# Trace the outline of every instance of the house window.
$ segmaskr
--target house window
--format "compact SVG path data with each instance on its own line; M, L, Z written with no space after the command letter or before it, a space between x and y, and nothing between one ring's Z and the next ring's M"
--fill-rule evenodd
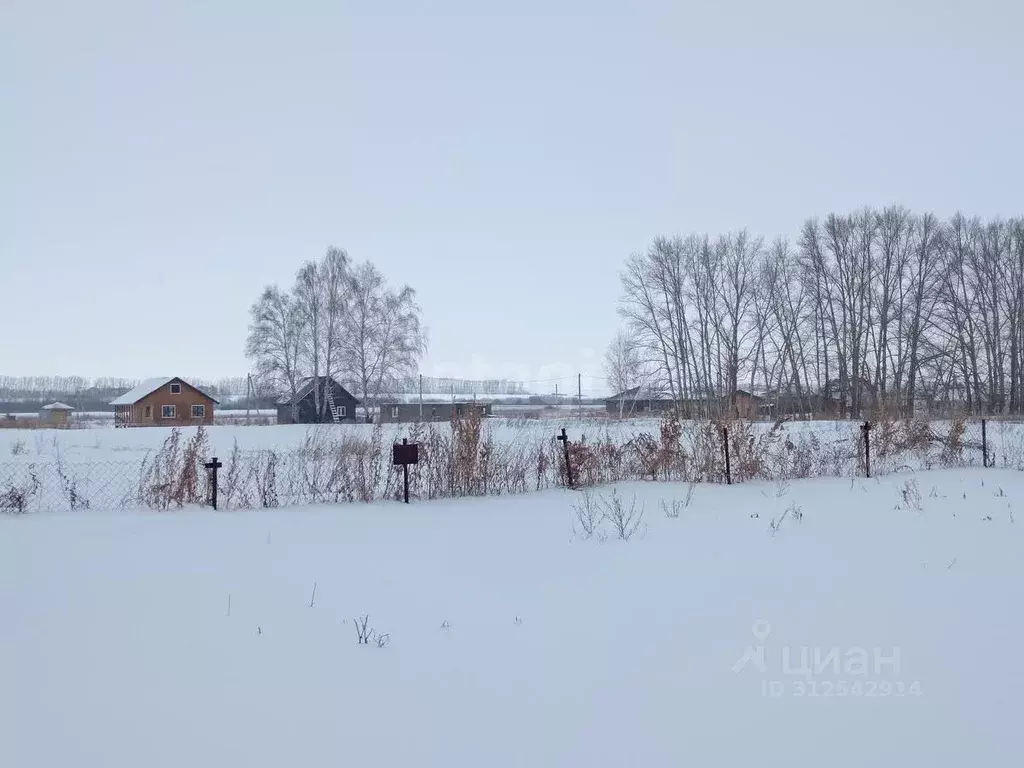
M172 405L163 405L161 409L161 418L166 419L171 419L176 418L176 406Z
M397 419L399 416L399 406L393 406L391 410L391 414L392 418Z
M170 383L170 394L181 394L181 383Z
M347 418L347 406L343 405L338 407L338 414L340 418Z
M152 418L152 406L148 405L144 407L144 418L148 419Z
M200 404L198 405L192 405L191 410L191 414L193 419L205 419L205 405Z

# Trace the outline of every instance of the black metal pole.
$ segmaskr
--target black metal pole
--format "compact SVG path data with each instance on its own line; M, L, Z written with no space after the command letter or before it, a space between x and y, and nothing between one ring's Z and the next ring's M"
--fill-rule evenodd
M870 465L870 439L869 435L871 426L869 421L865 421L861 428L864 435L865 457L865 461L866 477L871 478Z
M404 484L404 503L409 504L409 473L408 464L403 464ZM408 438L403 438L402 445L408 445Z
M215 455L211 461L205 464L205 467L211 470L211 502L213 508L216 512L218 504L218 469L223 465Z
M560 435L556 438L561 441L562 441L563 445L565 464L566 468L567 484L569 488L573 488L573 481L571 467L569 447L569 442L567 436L566 428L563 427Z
M986 421L983 417L981 421L982 429L982 439L983 461L983 466L988 468L987 436Z
M731 485L731 468L728 435L728 428L723 426L722 430L725 456L727 485Z

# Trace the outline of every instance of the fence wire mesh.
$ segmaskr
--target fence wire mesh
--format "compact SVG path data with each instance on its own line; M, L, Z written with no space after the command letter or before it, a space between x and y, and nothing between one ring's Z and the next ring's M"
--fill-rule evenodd
M861 475L867 471L862 422L744 422L678 421L665 418L656 427L634 432L588 429L589 434L569 434L569 459L575 488L627 481L654 480L718 483ZM59 458L23 457L0 463L0 514L138 508L167 510L210 503L210 476L204 465L213 453L203 441L168 440L161 450L134 461L69 461ZM230 510L395 499L402 497L402 470L391 466L391 435L376 427L368 431L319 433L299 446L285 449L235 450L220 458L218 507ZM419 444L419 464L410 467L410 496L419 500L523 493L567 485L565 453L553 427L549 436L525 432L502 433L477 420L456 423L411 425L404 436ZM902 421L873 422L869 431L871 475L936 468L983 466L1024 469L1024 423L1001 420ZM728 475L725 457L725 442L729 445Z

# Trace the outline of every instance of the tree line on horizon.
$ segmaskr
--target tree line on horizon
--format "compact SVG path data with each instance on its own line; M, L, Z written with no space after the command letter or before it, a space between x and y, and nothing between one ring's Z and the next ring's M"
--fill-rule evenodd
M131 389L140 383L143 379L122 377L42 376L0 376L0 398L37 398L43 396L88 396L112 394L115 396ZM203 389L219 396L244 396L247 392L247 377L224 377L217 379L184 376L185 380Z
M797 412L825 407L854 417L880 405L907 416L918 402L977 413L1020 413L1024 408L1024 218L985 220L959 213L943 221L931 213L916 214L899 205L806 219L795 244L780 236L769 243L744 229L716 236L697 234L655 238L645 252L630 255L620 275L622 288L619 311L625 325L606 351L605 365L610 387L619 392L643 384L679 401L713 397L731 400L739 388L761 393Z

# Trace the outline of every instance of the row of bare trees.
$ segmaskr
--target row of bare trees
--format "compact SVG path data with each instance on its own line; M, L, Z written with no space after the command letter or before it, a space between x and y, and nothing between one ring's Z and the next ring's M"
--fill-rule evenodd
M129 389L137 383L131 379L106 377L91 379L84 376L0 376L0 398L11 397L24 397L28 398L47 395L77 393L91 390L106 391L121 391Z
M610 347L606 358L609 383L617 392L644 383L677 400L713 398L729 401L739 388L766 394L781 412L829 411L854 416L881 405L903 414L913 413L915 403L987 413L1024 411L1024 218L985 221L959 214L945 221L896 206L806 220L795 245L782 237L768 244L744 230L720 236L656 237L646 252L631 256L621 276L623 291L620 310L626 326Z
M451 394L464 396L473 395L521 395L528 394L525 384L519 381L506 379L481 379L475 380L430 376L401 376L393 379L389 385L391 392L398 394L408 394L418 392Z
M304 377L330 376L347 386L367 404L385 390L388 382L397 377L411 375L426 347L426 334L411 287L391 288L377 268L370 262L354 264L344 250L331 247L321 259L308 261L297 272L294 285L287 290L275 285L267 286L252 307L246 354L254 361L257 375L263 384L294 397ZM314 388L318 408L322 417L326 406L319 402L319 388Z

